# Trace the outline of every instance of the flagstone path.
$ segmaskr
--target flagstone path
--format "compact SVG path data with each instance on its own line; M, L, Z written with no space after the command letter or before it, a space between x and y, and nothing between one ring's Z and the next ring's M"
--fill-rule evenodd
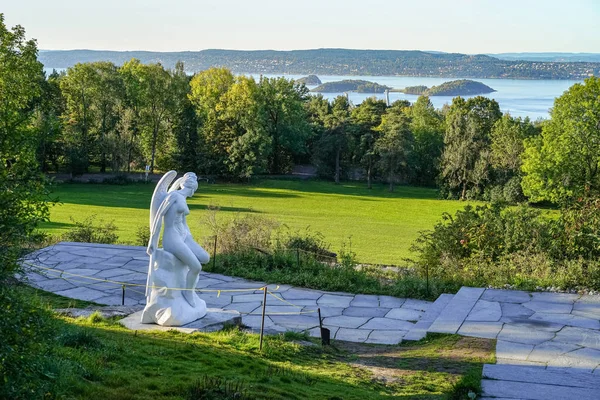
M267 296L266 331L270 333L307 330L312 336L319 336L316 308L322 309L323 325L331 330L331 337L339 340L383 344L396 344L404 340L419 340L429 332L449 333L486 338L497 339L496 364L484 365L482 385L484 398L523 399L600 399L600 296L554 293L539 293L463 287L456 295L443 294L434 302L373 295L361 295L296 288L288 285L267 285L274 296ZM144 247L73 243L60 243L31 255L24 261L29 265L27 276L33 286L64 296L109 305L121 305L123 284L125 284L125 305L141 308L145 303L144 288L149 260ZM263 295L264 282L255 282L223 275L203 272L198 285L201 297L212 307L239 311L243 314L242 323L253 330L259 330ZM251 289L247 291L227 292L232 289Z

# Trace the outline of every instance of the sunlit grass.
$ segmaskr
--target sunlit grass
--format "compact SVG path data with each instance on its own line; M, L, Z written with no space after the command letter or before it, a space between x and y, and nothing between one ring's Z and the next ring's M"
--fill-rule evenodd
M308 181L264 180L254 184L211 184L201 183L196 195L188 201L191 212L188 221L193 234L198 238L212 234L202 222L210 205L219 205L218 219L226 219L237 213L257 213L274 219L294 229L306 229L321 232L332 246L332 251L338 251L343 242L350 243L360 262L392 264L402 264L402 259L411 255L409 248L420 230L431 229L445 211L452 213L465 206L465 202L440 200L435 189L400 186L391 194L384 185L375 185L371 191L362 183L346 183L338 185L328 182ZM80 221L93 213L106 221L115 220L121 242L135 243L137 227L148 226L148 211L154 185L139 184L122 186L85 184L63 184L54 187L54 194L62 202L51 209L51 222L43 224L42 228L52 234L59 234L67 230L72 224L70 217Z

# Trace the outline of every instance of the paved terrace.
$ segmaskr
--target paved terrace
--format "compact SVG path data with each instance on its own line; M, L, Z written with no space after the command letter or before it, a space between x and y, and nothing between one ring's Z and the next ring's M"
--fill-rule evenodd
M266 330L271 333L307 330L313 336L319 336L316 309L320 306L324 326L330 329L332 338L348 341L381 344L396 344L404 340L420 340L427 332L456 333L461 335L497 339L497 364L484 366L483 392L485 398L524 399L600 399L600 296L552 293L534 293L463 287L456 295L444 294L434 302L373 295L360 295L295 288L288 285L267 285L275 296L267 296ZM109 305L121 305L122 283L129 285L125 289L125 305L140 307L145 303L144 288L149 260L143 247L71 243L60 243L30 256L26 261L42 268L31 268L27 274L31 285L64 296ZM201 296L209 307L237 310L243 314L243 324L255 331L259 329L263 294L261 288L266 284L212 273L202 273L198 286ZM232 289L252 289L248 291L226 292Z

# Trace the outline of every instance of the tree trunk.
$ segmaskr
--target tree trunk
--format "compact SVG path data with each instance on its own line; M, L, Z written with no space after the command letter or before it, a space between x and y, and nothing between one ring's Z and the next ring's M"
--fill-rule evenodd
M155 124L154 130L153 131L152 150L150 168L150 173L154 174L154 165L156 149L156 145L158 133L158 125Z
M339 184L340 180L340 155L341 151L339 147L337 148L336 157L335 177L335 183L338 184Z
M367 179L368 189L372 189L371 169L372 168L371 163L371 156L369 156L369 159L367 171Z

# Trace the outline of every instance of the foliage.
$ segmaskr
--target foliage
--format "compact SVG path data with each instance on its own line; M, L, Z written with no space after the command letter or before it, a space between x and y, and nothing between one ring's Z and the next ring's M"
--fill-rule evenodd
M461 200L471 197L478 198L485 184L489 180L490 166L490 153L489 148L491 128L501 116L498 102L479 96L465 100L459 97L454 98L446 116L446 132L444 138L445 147L442 156L442 168L441 179L443 184L453 197L458 194Z
M551 119L543 126L541 136L527 141L522 168L524 173L523 186L524 193L534 201L548 200L554 202L567 201L580 196L588 190L598 193L600 187L600 129L600 78L590 77L581 84L575 84L561 96L557 98L550 113Z
M574 289L585 288L598 290L600 282L600 265L597 261L600 249L597 233L600 228L600 210L598 199L589 199L562 209L559 219L544 218L540 211L523 206L512 208L499 204L472 207L468 206L454 215L444 214L443 219L430 231L423 232L412 249L418 253L414 264L422 274L475 286L491 285L496 286L513 285L520 288L532 290L541 287L554 287L560 289Z
M308 227L302 231L298 230L293 232L288 229L284 231L278 231L275 244L275 249L280 250L300 250L305 253L310 254L321 260L328 261L336 260L336 254L330 251L330 244L326 242L323 235L319 232L313 232Z
M312 92L331 93L337 93L351 91L356 91L360 93L381 93L392 88L373 82L361 80L343 80L336 82L329 82L322 84L311 90Z
M116 232L117 228L113 221L105 222L101 220L96 223L96 215L91 215L80 221L71 218L74 227L72 228L62 236L63 240L73 242L96 243L113 244L118 241L118 236Z
M237 381L231 381L218 377L213 377L205 376L196 381L191 385L185 398L188 400L240 400L251 399L243 393L247 392L247 391L242 383Z
M414 143L414 138L409 126L409 120L402 109L394 108L390 108L382 118L381 124L378 128L381 134L375 143L374 148L379 156L379 168L387 173L390 192L394 190L394 184L398 182L407 182L410 171L410 161L412 154Z

